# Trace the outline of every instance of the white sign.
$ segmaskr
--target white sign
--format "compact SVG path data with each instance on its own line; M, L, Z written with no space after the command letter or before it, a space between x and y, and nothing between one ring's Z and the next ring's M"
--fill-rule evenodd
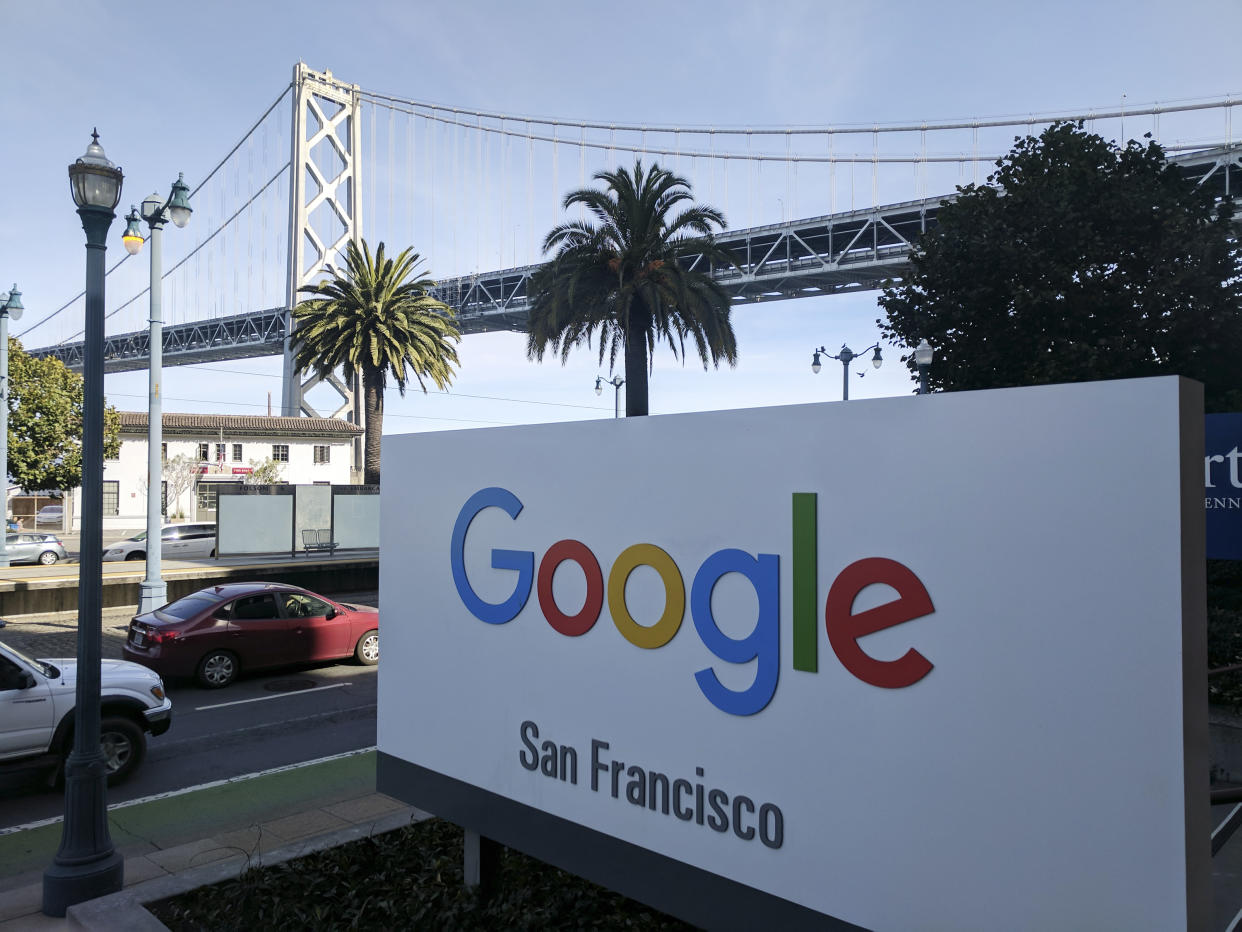
M379 690L380 789L399 796L402 765L451 789L441 812L506 843L548 856L550 838L588 838L673 862L868 929L1184 928L1207 922L1209 873L1203 567L1201 390L1195 382L1163 378L384 438L380 588L385 640ZM547 823L547 838L505 827ZM592 856L584 849L558 859L572 866Z

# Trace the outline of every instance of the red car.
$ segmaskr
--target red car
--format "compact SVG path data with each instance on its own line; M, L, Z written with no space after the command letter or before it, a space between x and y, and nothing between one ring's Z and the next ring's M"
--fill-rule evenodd
M204 687L217 688L230 684L240 672L353 657L365 666L378 663L378 609L334 601L293 585L257 582L228 584L207 588L132 619L122 656L152 669L165 678L195 676Z

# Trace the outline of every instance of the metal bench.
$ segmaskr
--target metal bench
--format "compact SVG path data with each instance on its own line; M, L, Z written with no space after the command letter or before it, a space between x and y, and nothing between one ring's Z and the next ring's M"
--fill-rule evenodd
M336 542L332 540L332 530L326 529L304 529L302 532L304 552L308 554L321 552L334 553L337 546Z

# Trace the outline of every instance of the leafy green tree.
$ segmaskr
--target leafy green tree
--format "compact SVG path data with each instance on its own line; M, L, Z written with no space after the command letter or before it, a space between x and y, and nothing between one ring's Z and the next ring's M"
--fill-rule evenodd
M80 485L82 468L83 379L54 357L36 358L26 353L17 339L9 338L9 374L11 385L8 402L8 474L19 487L27 492L48 489L72 490ZM104 417L104 449L106 458L115 458L119 452L120 419L114 407L107 406Z
M1242 256L1231 234L1234 206L1182 176L1155 142L1114 145L1076 124L1060 122L1036 136L1020 137L984 185L960 187L956 200L941 205L938 226L923 237L913 257L913 273L879 298L888 319L878 321L887 340L910 348L926 337L937 352L928 377L931 389L960 390L1180 373L1204 382L1208 410L1238 410L1242 348Z
M632 170L600 171L593 177L607 187L574 190L564 197L564 208L582 204L594 219L569 221L554 228L546 237L542 248L556 253L534 278L528 328L527 356L540 362L549 348L565 362L574 346L590 343L598 331L600 365L607 355L611 372L623 352L626 384L626 416L648 415L648 378L651 356L658 341L666 341L676 357L684 358L687 337L692 341L705 370L723 360L735 366L737 353L729 296L708 274L712 265L734 265L733 260L712 238L724 225L724 216L713 207L693 203L689 182L654 164L646 171L639 160Z
M427 293L436 284L422 272L414 274L421 257L408 248L394 259L387 258L381 241L373 257L364 239L360 247L353 240L347 244L344 270L331 267L329 279L300 290L315 297L292 309L297 326L292 335L296 366L326 377L339 367L348 381L361 374L364 403L364 483L379 484L384 391L391 376L403 397L411 375L425 393L425 378L442 390L450 384L458 358L455 344L461 340L450 308Z
M251 471L245 478L245 484L262 485L271 485L279 482L285 464L274 460L269 457L261 461L250 460Z

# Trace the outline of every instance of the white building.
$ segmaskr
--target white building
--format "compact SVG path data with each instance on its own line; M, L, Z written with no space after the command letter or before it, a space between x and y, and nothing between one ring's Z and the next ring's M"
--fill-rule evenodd
M215 521L217 494L221 484L242 483L255 467L270 459L281 464L279 481L292 484L351 484L351 446L364 432L359 426L337 419L298 417L164 413L162 417L163 442L165 514L195 521ZM147 412L121 412L120 451L117 458L105 461L103 477L103 527L117 529L145 528L147 503ZM181 454L195 461L197 472L178 495L168 490L169 463ZM75 492L73 499L73 529L80 528L81 496Z

